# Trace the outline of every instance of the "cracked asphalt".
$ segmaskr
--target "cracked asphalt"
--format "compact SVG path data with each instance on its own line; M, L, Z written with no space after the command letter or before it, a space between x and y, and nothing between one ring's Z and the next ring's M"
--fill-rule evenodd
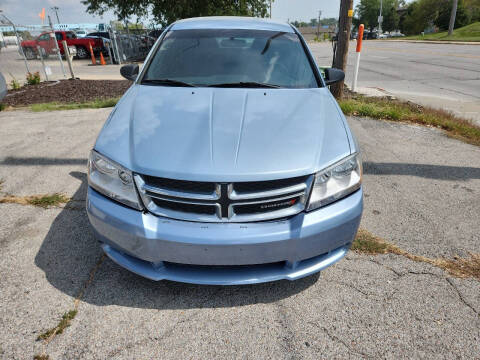
M170 282L153 282L131 274L104 257L92 234L84 208L87 154L110 109L42 113L18 111L0 113L0 177L3 194L28 195L61 192L73 197L74 201L65 208L44 209L16 204L0 204L0 359L32 359L35 354L48 354L51 359L132 359L145 358L202 359L219 358L223 359L416 358L453 358L480 359L480 282L475 279L459 279L432 265L412 261L397 255L368 256L350 252L345 259L320 274L292 282L285 281L249 286L219 287L189 285ZM361 227L414 254L432 257L451 257L480 252L480 148L451 139L436 129L351 117L349 121L361 145L364 164L365 211ZM74 308L78 299L78 313L67 329L47 343L35 339L44 331L57 325L63 313Z

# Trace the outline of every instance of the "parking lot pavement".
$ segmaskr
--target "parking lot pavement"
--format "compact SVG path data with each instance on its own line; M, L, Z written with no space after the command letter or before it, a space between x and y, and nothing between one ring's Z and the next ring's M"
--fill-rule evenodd
M91 232L84 208L86 186L86 157L110 109L44 113L0 112L0 176L3 194L26 195L62 192L74 198L65 208L46 209L16 204L0 204L0 358L32 359L35 354L48 354L50 359L225 358L315 359L322 358L477 358L480 353L480 284L479 280L454 278L439 268L394 254L370 256L350 252L347 258L318 275L291 282L284 281L250 286L219 287L148 281L124 270L103 256ZM414 254L436 257L479 252L480 176L480 149L449 138L437 130L365 119L350 118L350 123L363 149L365 209L362 227ZM64 313L73 309L79 310L69 327L46 342L35 339L46 330L56 326Z

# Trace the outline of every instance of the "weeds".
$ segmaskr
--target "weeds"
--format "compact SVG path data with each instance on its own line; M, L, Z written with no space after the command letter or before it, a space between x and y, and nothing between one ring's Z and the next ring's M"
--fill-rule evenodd
M75 309L67 312L63 314L62 318L59 322L55 327L48 330L41 334L37 337L37 341L42 340L48 340L49 338L62 333L69 325L70 327L70 322L74 319L77 314L77 310Z
M13 90L17 90L21 88L21 86L19 82L14 78L10 81L10 86Z
M38 354L34 356L34 360L49 360L49 358L50 360L49 355L43 354L40 355Z
M70 198L62 194L58 193L53 193L55 194L24 196L25 197L8 195L0 198L0 203L14 203L24 205L31 205L44 208L54 207L69 202Z
M35 85L39 84L41 79L40 78L40 74L38 71L34 73L33 74L29 72L26 77L27 83L29 85Z
M37 112L47 111L62 110L66 110L83 109L90 108L94 109L101 108L114 107L120 98L111 98L109 99L98 99L93 101L81 103L59 103L51 102L53 103L34 104L30 106L31 110Z
M403 256L413 261L427 263L447 271L450 275L461 278L475 278L480 280L480 254L469 254L469 258L462 258L457 256L452 259L440 258L434 258L434 259L412 254L372 234L366 230L360 228L352 245L352 250L360 253L372 255L379 254L385 254L389 253Z
M439 128L445 131L448 136L455 138L474 145L480 146L480 127L465 119L458 117L447 111L434 109L396 100L392 100L385 98L369 98L357 94L353 97L338 101L345 115L349 115L412 123Z

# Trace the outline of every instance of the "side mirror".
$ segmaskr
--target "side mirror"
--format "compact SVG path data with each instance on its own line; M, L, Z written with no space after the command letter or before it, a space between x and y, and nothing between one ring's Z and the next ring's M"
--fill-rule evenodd
M137 77L139 72L139 68L138 64L129 64L122 66L120 69L120 74L125 78L128 80L133 81L135 81Z
M325 70L324 68L325 77L325 81L326 85L331 85L338 82L343 81L345 77L345 73L342 70L334 68L326 68Z

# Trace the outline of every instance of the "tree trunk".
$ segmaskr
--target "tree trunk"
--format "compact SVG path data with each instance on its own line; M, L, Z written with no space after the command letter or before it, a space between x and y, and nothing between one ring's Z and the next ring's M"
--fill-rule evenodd
M453 4L452 7L450 20L448 32L448 36L451 36L453 33L456 17L457 8L458 4L458 0L453 0Z
M352 23L352 17L348 16L349 10L353 9L353 0L341 0L340 6L339 19L339 28L337 36L337 47L335 55L333 62L333 67L344 71L346 70L347 62L348 49L349 45L350 31ZM344 81L331 85L330 89L333 95L338 99L342 98L343 93Z

